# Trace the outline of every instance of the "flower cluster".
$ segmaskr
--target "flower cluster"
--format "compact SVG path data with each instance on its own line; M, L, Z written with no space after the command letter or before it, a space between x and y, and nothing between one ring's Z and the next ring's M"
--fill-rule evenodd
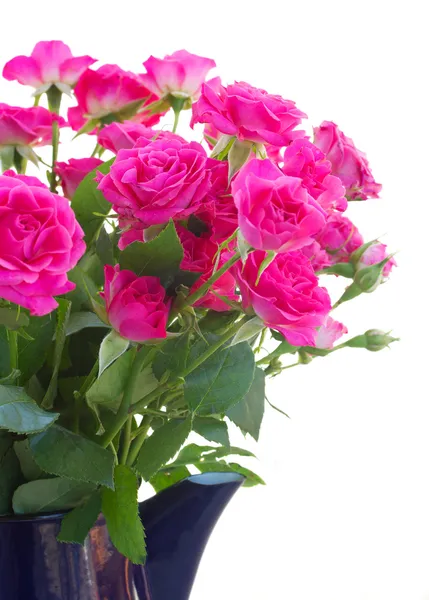
M334 122L323 122L310 138L302 122L308 117L294 102L241 81L227 84L208 75L216 66L213 60L180 50L162 58L151 56L143 63L144 73L129 72L114 63L97 66L90 56L73 57L70 48L60 41L38 42L30 56L16 56L4 66L3 77L34 88L34 106L24 108L0 104L0 407L0 434L11 460L0 462L0 513L40 511L39 494L59 510L71 508L60 541L84 541L91 522L102 508L113 544L133 562L142 563L146 554L141 519L122 514L124 501L114 495L136 492L139 476L159 490L186 475L187 469L168 460L179 453L191 430L223 446L212 467L249 476L253 484L261 481L257 475L225 459L231 450L225 420L233 421L243 432L258 438L265 399L264 378L346 347L379 351L396 339L376 329L338 343L348 328L331 316L334 307L375 289L388 278L396 262L380 240L366 241L348 215L349 203L378 197L381 187L374 179L365 156ZM64 158L63 130L69 126L77 136L88 134L95 146L91 156ZM18 466L18 443L42 472L35 483ZM206 446L194 445L186 455L201 472L206 466ZM349 284L334 302L324 285L331 277L344 278ZM182 111L190 111L190 124L201 143L189 140L180 120ZM25 171L42 163L48 168L46 183ZM65 119L61 115L63 93L75 100ZM64 460L72 446L79 449L70 461ZM281 360L293 354L297 361L285 366ZM137 507L136 496L124 504ZM279 344L270 353L267 342ZM134 415L144 418L138 428Z

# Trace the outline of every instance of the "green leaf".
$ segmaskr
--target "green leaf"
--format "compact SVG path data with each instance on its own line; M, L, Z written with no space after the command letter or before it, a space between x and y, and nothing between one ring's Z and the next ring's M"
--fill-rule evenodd
M166 465L165 469L176 467L191 465L197 466L202 463L217 463L217 460L226 456L235 455L250 457L254 457L254 454L248 450L233 446L231 447L225 447L203 446L192 443L183 448L173 463Z
M3 385L13 385L16 380L19 379L20 373L21 372L17 369L13 369L6 377L1 377L0 380L0 384Z
M111 236L107 232L103 225L100 230L96 243L96 253L100 260L103 265L108 265L115 266L114 248Z
M69 300L59 299L58 302L59 305L57 311L57 322L55 336L55 344L53 360L53 369L51 379L49 385L42 403L42 407L46 409L52 409L57 392L58 377L66 338L66 332L68 320L70 316L71 308L72 304Z
M10 435L4 432L0 431L0 516L12 513L12 499L14 491L22 482L22 476L19 463L13 447L13 441Z
M95 313L87 311L83 311L81 312L75 312L71 314L67 324L66 335L71 335L85 328L89 328L100 327L105 328L109 326L99 319L99 318Z
M103 340L100 346L99 355L99 372L98 376L100 377L104 370L107 368L128 349L130 341L121 337L115 330L112 330Z
M107 216L113 206L104 197L102 193L97 189L98 183L94 180L98 171L106 175L115 159L115 157L104 163L89 173L78 186L72 200L71 206L75 213L77 219L85 233L85 240L88 246L89 246L96 240L105 217L101 217L95 214L96 213Z
M101 405L115 412L119 407L120 401L131 371L133 360L135 356L135 351L128 351L123 354L109 367L104 371L87 392L86 397L87 401L91 408Z
M128 269L133 271L138 275L159 276L164 285L168 285L178 272L183 258L183 249L175 229L174 223L170 221L160 234L151 241L145 243L137 241L130 244L120 253L120 265L122 269Z
M195 417L193 423L193 430L200 435L209 441L211 441L222 445L228 447L230 446L227 424L223 421L217 420L219 419L200 417Z
M6 377L11 373L10 358L9 344L8 337L8 333L5 327L0 325L0 376Z
M123 465L118 465L115 469L115 490L103 489L102 498L102 511L106 521L110 538L118 551L135 564L144 564L146 557L146 550L145 537L143 525L139 516L137 499L138 481L136 476L131 469Z
M207 313L199 322L200 329L204 332L206 331L221 334L225 332L237 319L240 313L237 311L230 311L220 312L209 310Z
M242 466L237 463L229 463L229 464L224 461L218 461L215 463L203 463L196 466L202 473L209 472L232 472L240 474L245 477L244 487L252 487L258 484L265 485L265 482L256 474L252 471Z
M27 334L33 339L24 339L21 335L18 339L18 362L21 373L20 380L23 384L31 378L30 377L38 372L45 362L50 346L51 346L55 330L55 320L52 314L41 317L30 317L30 323L26 330Z
M190 334L185 334L165 342L157 353L153 362L153 373L159 381L167 370L172 374L176 373L180 373L186 366L187 359L189 354L190 338Z
M236 139L230 149L228 155L228 162L229 168L228 179L229 183L233 177L244 165L249 158L252 148L252 142L247 141L243 141Z
M61 525L61 529L57 537L60 542L75 543L83 545L87 536L97 519L101 511L101 494L98 489L87 498L85 502L75 508L63 518Z
M253 338L261 332L265 328L265 324L261 320L260 318L256 316L250 320L245 322L239 330L231 341L230 346L233 346L242 342L247 341Z
M354 278L354 270L355 272L354 266L350 263L338 263L338 264L327 267L317 272L317 275L328 274L333 274L344 277L349 278Z
M22 473L26 481L31 481L36 480L42 478L43 472L37 464L34 459L33 454L29 446L29 439L14 442L14 449L19 462Z
M184 393L186 402L193 411L201 415L222 414L244 397L250 387L253 380L255 364L254 355L249 345L245 342L231 347L223 346L193 371L185 377ZM201 340L192 346L188 365L207 349L207 345ZM214 342L217 337L212 335L207 337L209 343Z
M139 474L141 474L145 481L149 481L158 471L162 467L175 456L185 442L191 430L192 423L190 418L185 420L171 420L166 423L155 431L145 442L137 458L135 467Z
M28 325L29 323L29 318L27 314L21 310L14 307L0 307L0 324L5 326L11 330L15 330Z
M85 438L59 426L53 426L45 432L31 437L30 446L37 464L48 473L78 481L88 482L113 487L113 479L114 457L112 452Z
M42 431L49 427L59 417L59 413L52 413L42 410L26 393L23 387L7 386L0 385L0 429L6 429L16 433L33 433Z
M259 437L260 428L264 413L265 399L265 375L262 369L256 367L254 378L251 386L245 397L227 411L228 418L236 424L243 432L248 433L257 441Z
M16 514L44 513L67 510L73 508L80 503L94 491L94 486L87 483L79 483L68 479L56 478L42 479L21 485L15 492L13 499L13 509Z
M163 490L180 481L190 476L190 472L185 466L179 467L169 470L161 471L156 474L150 479L150 483L153 487L156 493L158 493Z

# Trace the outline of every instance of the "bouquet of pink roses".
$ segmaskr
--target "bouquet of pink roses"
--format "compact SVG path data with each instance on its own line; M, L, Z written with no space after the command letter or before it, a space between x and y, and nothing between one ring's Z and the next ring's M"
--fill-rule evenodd
M348 330L330 315L335 306L372 291L389 276L395 260L377 239L365 243L356 226L345 216L349 202L377 198L381 187L373 178L366 158L333 122L324 121L310 138L300 126L306 116L293 102L240 81L224 86L218 78L205 81L215 62L181 50L163 59L151 57L144 63L145 74L135 74L109 64L94 70L90 56L74 57L65 43L39 42L30 56L17 56L4 66L3 77L34 88L35 106L24 108L0 104L0 155L4 172L0 179L0 515L67 510L59 539L81 543L102 511L114 545L135 564L145 561L144 529L137 512L138 482L149 481L157 492L188 476L190 464L200 471L239 472L250 486L263 481L254 473L230 459L250 452L229 445L228 421L257 440L264 412L266 377L281 374L289 358L302 365L346 346L378 351L395 339L376 329L334 345ZM93 156L58 162L59 133L67 127L94 138ZM28 161L39 165L38 147L52 145L52 159L45 182L25 174ZM201 131L201 143L186 140L176 133L181 112L192 109L191 127ZM345 292L333 303L318 275L345 278ZM174 117L173 129L153 128L170 109ZM78 104L60 117L62 95L74 97ZM193 431L213 444L185 444Z

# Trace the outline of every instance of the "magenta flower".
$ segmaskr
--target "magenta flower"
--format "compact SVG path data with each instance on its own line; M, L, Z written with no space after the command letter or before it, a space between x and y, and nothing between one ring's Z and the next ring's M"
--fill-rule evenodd
M125 121L121 123L115 122L102 128L98 134L98 143L103 147L117 154L120 149L131 149L140 138L145 138L148 142L160 139L177 139L184 142L185 140L176 134L162 130L156 130L139 123L131 121Z
M79 130L89 120L99 121L105 117L122 111L134 103L141 100L141 106L151 103L159 99L145 87L140 79L136 74L123 70L117 65L108 64L101 66L98 70L87 69L80 78L75 89L75 95L79 106L68 109L68 119L73 130ZM148 112L134 116L139 121L151 126L159 121L161 115ZM136 115L137 107L135 108L130 116Z
M381 262L386 259L388 255L387 250L387 245L377 242L372 244L364 251L360 257L357 266L356 264L357 269L376 264ZM382 274L383 278L387 278L390 274L393 267L398 265L392 256L384 266Z
M197 211L210 186L210 171L207 165L207 157L201 145L195 142L188 143L175 139L158 139L152 143L142 137L133 148L128 150L120 150L108 174L100 179L99 188L119 216L120 227L124 230L132 229L141 230L151 226L165 223L170 219L182 219Z
M334 122L324 121L319 127L314 129L314 144L321 149L331 163L332 167L332 173L340 178L346 190L347 197L353 200L365 200L369 198L377 198L382 186L375 181L366 158L365 154L356 148L352 139L345 136Z
M265 325L282 333L290 344L297 346L314 346L318 329L323 323L331 308L330 298L325 288L318 286L318 280L309 261L300 251L278 254L272 262L263 272L258 283L256 283L261 264L265 257L265 252L257 251L249 254L244 267L240 264L235 270L236 275L242 296L242 304L245 309L252 309L258 315Z
M37 43L30 56L17 56L6 63L3 70L3 77L9 80L16 80L20 83L36 88L38 94L48 90L51 85L56 84L62 92L61 84L68 86L74 86L84 71L97 60L87 56L73 57L70 48L61 41L47 41Z
M18 148L28 146L41 146L51 143L52 135L52 124L54 120L58 121L60 128L67 125L64 119L42 107L38 107L22 108L0 103L0 147L9 146L13 146Z
M181 98L190 98L195 101L199 96L201 91L201 87L206 78L207 73L217 65L213 60L189 53L185 50L181 50L166 56L162 60L153 56L143 63L147 73L140 75L145 86L154 94L162 98L170 95Z
M50 313L58 306L53 296L64 294L74 289L75 284L68 280L67 274L77 263L85 251L84 234L67 200L50 192L46 187L30 185L20 177L0 176L0 297L29 309L32 315L40 316Z
M139 277L131 271L125 270L121 271L119 265L113 266L105 265L105 282L104 291L101 295L105 301L107 316L112 327L124 338L134 342L143 343L149 340L166 338L166 327L169 310L170 301L166 300L165 290L162 286L158 277L148 276Z
M18 174L14 171L11 168L3 172L3 176L6 176L14 178L23 182L30 186L40 187L45 189L49 189L44 183L40 181L37 177L20 174Z
M325 250L329 255L333 263L344 262L348 262L351 253L361 246L364 242L363 238L354 224L346 217L338 213L333 213L328 216L326 224L316 238L321 248Z
M269 251L284 252L298 249L312 242L314 237L319 233L325 224L326 219L322 210L303 187L299 178L286 176L269 160L261 160L253 159L242 168L232 183L232 193L238 212L238 221L241 233L247 242L254 248Z
M348 333L347 327L341 323L333 319L328 315L323 324L319 328L316 336L315 345L317 348L324 349L332 349L336 341L344 335Z
M267 143L279 146L286 146L292 140L305 134L301 131L293 131L307 115L295 107L295 103L280 96L269 94L263 90L255 88L244 82L237 82L226 87L221 85L219 77L206 83L202 87L201 97L192 107L193 114L191 123L191 127L198 123L208 123L224 134L236 136L241 140L248 140L257 143Z
M345 197L345 190L339 178L335 176L331 175L331 164L326 158L322 151L306 139L297 139L290 144L286 149L284 155L284 162L282 170L285 175L302 178L302 184L313 198L326 210L333 209L344 211L347 207L347 201Z
M90 158L71 159L67 162L57 162L55 166L55 173L59 176L61 185L63 190L64 196L71 200L72 199L77 188L86 175L104 162L96 157L88 157Z

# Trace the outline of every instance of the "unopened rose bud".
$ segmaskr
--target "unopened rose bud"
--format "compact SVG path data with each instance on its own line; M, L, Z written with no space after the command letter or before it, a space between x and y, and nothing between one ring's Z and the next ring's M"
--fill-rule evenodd
M344 346L358 348L365 348L370 351L375 352L383 349L389 347L390 343L400 340L399 338L395 338L380 330L372 329L367 331L362 335L353 338L344 343Z

